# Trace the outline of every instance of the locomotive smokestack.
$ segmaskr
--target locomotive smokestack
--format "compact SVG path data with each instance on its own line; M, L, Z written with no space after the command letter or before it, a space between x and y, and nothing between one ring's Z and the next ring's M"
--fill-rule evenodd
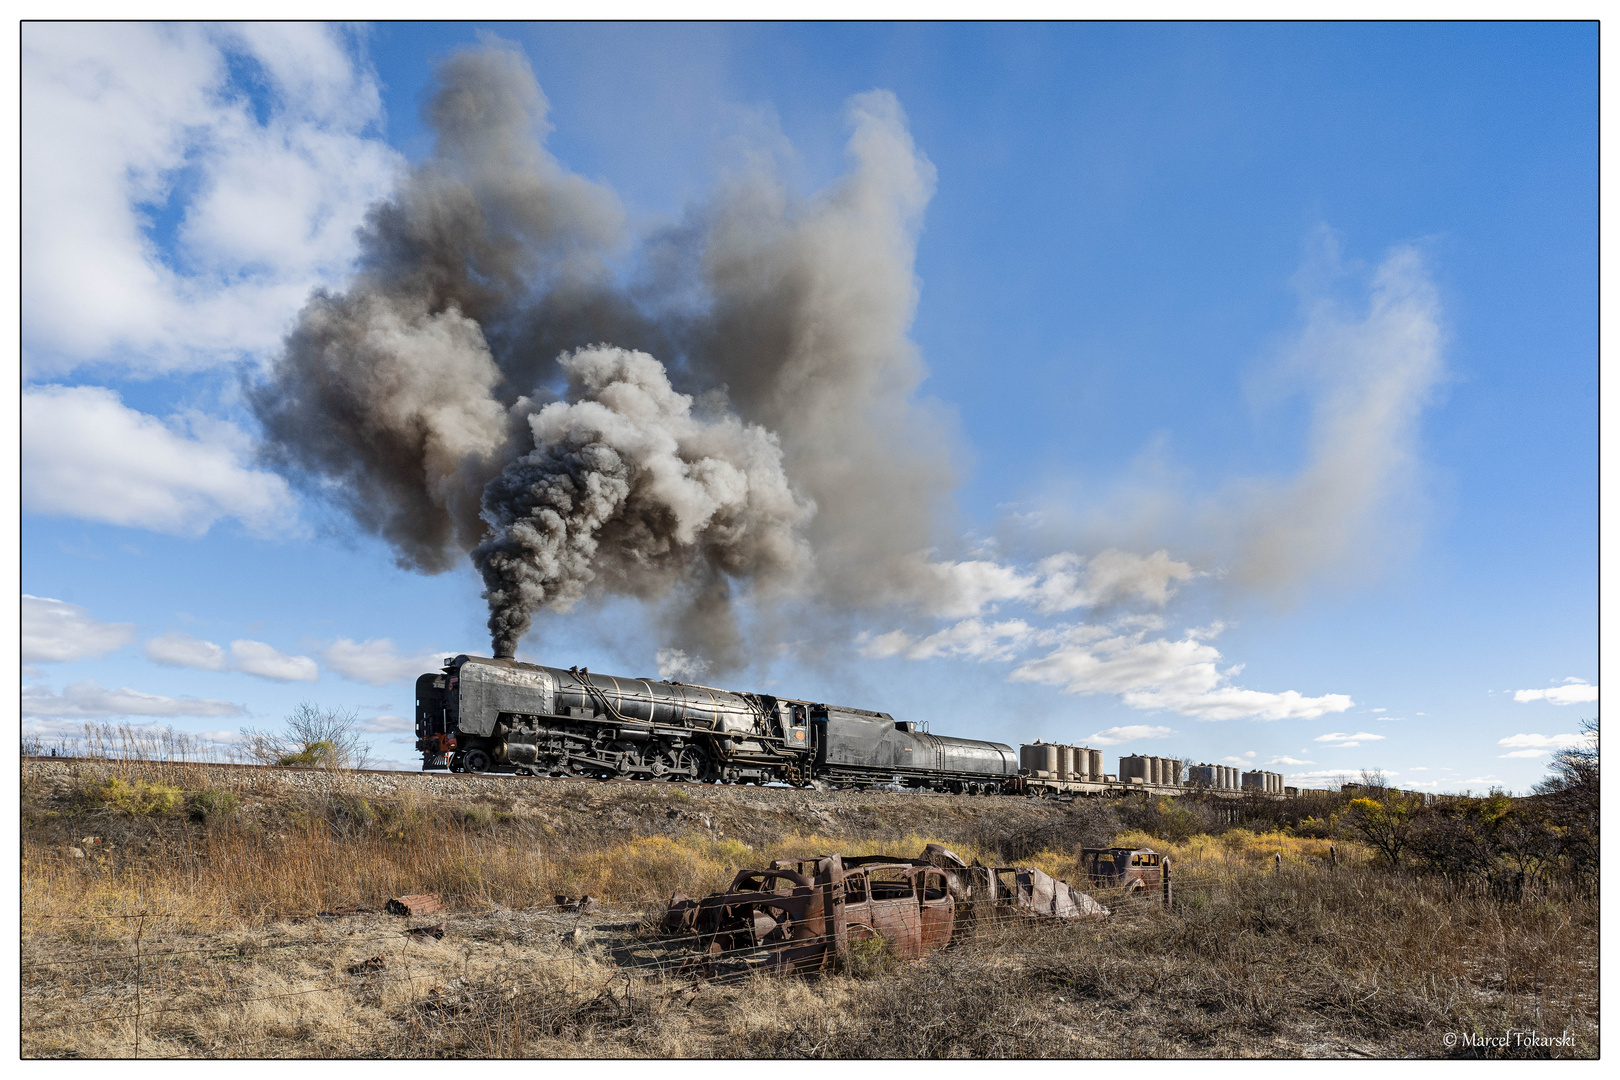
M514 651L508 647L496 647L495 654L495 659L511 660L515 659Z

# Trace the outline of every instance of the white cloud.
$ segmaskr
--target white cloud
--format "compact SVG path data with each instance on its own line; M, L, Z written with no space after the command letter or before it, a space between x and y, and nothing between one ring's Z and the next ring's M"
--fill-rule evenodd
M1021 649L1033 642L1056 640L1057 632L1038 630L1022 620L1017 619L988 624L978 619L967 619L926 637L916 638L898 630L874 637L864 634L856 640L860 653L869 658L880 659L898 655L911 660L922 660L940 657L957 657L983 661L1012 660Z
M216 699L175 698L145 693L126 688L107 690L93 681L84 681L68 685L59 696L45 686L24 686L21 697L21 713L23 717L85 719L119 716L240 716L244 710L232 703Z
M24 510L185 535L200 535L221 518L235 518L256 532L283 530L296 518L293 499L285 480L242 464L251 452L248 438L231 425L194 416L167 424L125 406L114 391L100 387L39 386L25 389L22 396L22 503Z
M1287 756L1281 756L1269 760L1264 764L1271 765L1284 765L1291 766L1315 764L1314 760L1298 759Z
M1044 560L1036 566L1043 577L1034 589L1036 608L1044 614L1135 600L1162 607L1174 593L1176 583L1200 576L1189 564L1172 559L1164 549L1145 556L1108 548L1087 561L1072 553L1060 553Z
M1524 703L1536 701L1545 701L1557 705L1565 705L1590 702L1599 700L1599 687L1579 678L1569 677L1564 680L1562 685L1544 689L1530 689L1514 691L1515 702Z
M111 624L97 621L82 607L55 599L21 594L21 657L24 661L63 662L104 655L126 645L135 637L135 625L128 623Z
M111 360L146 372L212 365L272 349L313 286L340 279L355 251L354 233L368 206L388 192L400 159L373 131L383 115L375 76L349 56L343 29L307 24L30 23L22 28L22 105L22 323L26 365L33 374L64 372L87 360ZM233 65L255 89L252 96L232 80Z
M981 615L1004 603L1020 603L1046 614L1132 601L1163 606L1174 593L1176 583L1200 576L1189 564L1173 559L1163 549L1145 556L1109 548L1088 559L1067 551L1043 559L1029 571L988 559L934 563L921 556L907 561L901 568L904 590L922 598L927 613L943 618L963 618Z
M1358 732L1353 734L1339 733L1331 733L1315 737L1314 741L1320 743L1326 743L1335 748L1349 748L1361 745L1362 742L1377 741L1385 739L1383 735L1364 732Z
M361 729L368 733L397 735L402 734L415 734L415 728L414 721L409 718L390 715L381 715L361 721Z
M370 639L363 642L342 638L323 650L322 657L327 667L346 678L374 686L384 686L399 683L414 683L419 676L427 672L435 672L442 668L447 651L431 650L412 656L401 655L391 639Z
M1440 781L1407 781L1408 786L1413 788L1430 787L1437 787Z
M307 656L283 654L267 643L249 640L234 640L230 647L233 669L249 674L276 681L318 681L318 669L315 661Z
M1063 643L1045 656L1025 663L1012 672L1012 680L1061 686L1065 692L1079 694L1118 693L1126 705L1141 709L1164 709L1206 720L1222 720L1249 717L1266 720L1305 719L1347 710L1355 704L1349 696L1336 693L1309 698L1296 691L1262 692L1229 685L1236 668L1222 671L1216 666L1222 655L1212 645L1196 640L1145 639L1145 631L1099 637L1096 627L1078 627L1068 633Z
M1317 780L1326 780L1336 783L1349 782L1349 775L1346 771L1342 770L1319 770L1286 774L1288 779L1296 781Z
M1387 711L1387 708L1381 707L1369 709L1369 711L1373 713L1383 713Z
M149 640L144 647L148 658L160 664L204 670L221 671L226 668L227 660L225 650L215 643L196 638L182 632L174 631Z
M1548 736L1534 733L1512 735L1499 740L1498 745L1509 748L1517 748L1498 756L1502 758L1537 758L1557 750L1568 749L1590 743L1590 736L1576 733L1561 734Z
M1172 728L1161 726L1137 725L1115 726L1092 734L1085 740L1087 744L1099 747L1111 746L1133 741L1159 739L1174 733Z

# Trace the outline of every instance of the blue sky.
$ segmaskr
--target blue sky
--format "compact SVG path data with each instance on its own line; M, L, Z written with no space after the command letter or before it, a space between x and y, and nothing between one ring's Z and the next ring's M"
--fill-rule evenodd
M899 175L930 181L872 219L896 236L878 286L898 288L899 329L880 342L898 379L893 430L833 433L827 455L856 439L949 462L913 553L871 558L864 595L839 553L888 551L899 523L868 514L834 535L832 501L794 524L814 563L776 600L740 581L736 612L753 647L713 682L888 710L949 734L1266 763L1304 784L1378 767L1404 786L1527 788L1597 706L1598 53L1596 24L1120 24L1061 25L391 24L363 29L25 26L23 36L23 519L24 729L57 733L88 717L167 723L224 738L242 726L273 724L301 699L354 708L374 727L378 757L409 764L410 676L432 655L489 650L480 580L463 553L439 576L398 568L392 548L298 476L268 466L245 388L266 384L311 288L348 289L364 212L436 152L421 106L435 90L435 64L462 48L516 50L549 103L544 151L623 212L603 257L621 284L650 266L648 239L725 204L728 181L765 167L806 221L844 184ZM677 641L678 612L591 588L570 614L542 613L520 656L616 673L650 675ZM800 495L814 487L816 430L784 417L782 474ZM880 140L887 164L850 158L851 132ZM679 390L711 390L675 355L663 358ZM771 426L734 391L741 422Z

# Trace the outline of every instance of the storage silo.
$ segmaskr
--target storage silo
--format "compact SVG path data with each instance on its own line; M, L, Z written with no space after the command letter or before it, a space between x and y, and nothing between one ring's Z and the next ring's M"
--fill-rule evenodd
M1059 756L1058 747L1054 744L1047 744L1043 747L1041 768L1046 771L1049 777L1056 777L1058 770L1058 760Z
M1101 782L1104 775L1103 751L1094 749L1088 751L1090 764L1089 772L1092 782Z
M1058 746L1058 760L1057 769L1058 779L1065 781L1072 779L1073 769L1073 748L1066 745Z

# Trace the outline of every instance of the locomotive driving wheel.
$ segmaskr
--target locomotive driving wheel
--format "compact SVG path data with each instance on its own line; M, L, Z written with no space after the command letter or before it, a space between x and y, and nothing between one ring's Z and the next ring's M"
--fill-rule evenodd
M467 750L463 756L463 771L470 773L484 773L490 768L491 762L488 753L481 748L476 747Z

